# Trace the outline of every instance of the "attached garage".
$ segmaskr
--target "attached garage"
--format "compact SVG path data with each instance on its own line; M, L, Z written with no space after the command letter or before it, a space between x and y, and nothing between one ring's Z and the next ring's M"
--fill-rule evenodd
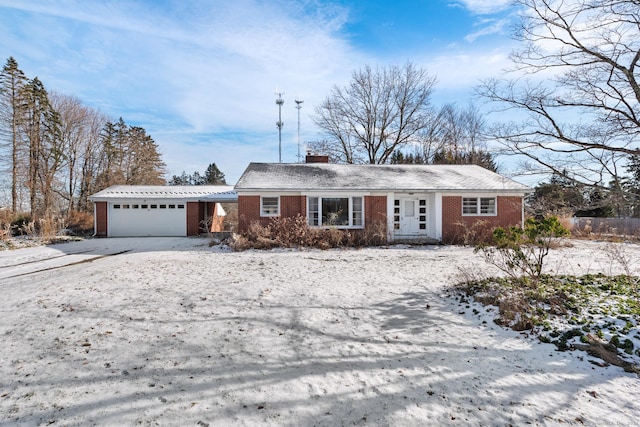
M108 205L109 229L109 236L114 237L137 236L145 235L148 236L186 236L186 211L184 203L179 203L174 201L158 203L150 203L136 200L131 203L111 203Z
M99 237L135 237L158 236L193 236L207 231L206 223L210 227L219 223L218 218L225 213L218 203L237 202L237 195L231 186L112 186L91 196L95 209L95 235Z

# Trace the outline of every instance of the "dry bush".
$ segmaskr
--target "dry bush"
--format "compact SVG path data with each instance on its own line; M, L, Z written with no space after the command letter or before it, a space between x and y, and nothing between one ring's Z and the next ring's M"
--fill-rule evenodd
M305 218L300 215L294 217L274 218L267 227L270 237L276 246L284 247L305 246L315 246L317 237L317 233L308 226Z
M36 238L49 238L72 234L73 235L86 235L92 233L94 225L92 215L88 213L73 211L66 216L53 216L53 215L32 220L29 214L23 213L19 213L13 214L8 211L2 211L0 214L0 238L4 239L17 236L26 236Z
M20 235L33 236L33 237L37 236L36 228L36 224L35 221L29 221L24 223L20 229L21 231Z
M610 270L615 271L619 270L613 266L617 265L621 266L627 276L631 277L633 275L633 271L632 265L635 266L629 254L626 246L620 243L607 242L602 251L606 254L610 261Z
M58 235L61 228L58 227L58 219L53 217L46 218L39 218L36 224L36 229L38 234L43 237L50 237Z
M237 230L238 224L238 203L220 203L225 211L226 215L224 221L224 231L233 232Z
M499 300L498 304L500 315L499 320L496 320L496 323L509 327L516 331L532 330L536 324L536 320L532 313L534 312L534 308L527 300L522 293L517 292L509 295L505 295Z
M572 230L572 234L576 236L577 237L587 237L591 235L593 231L590 221L588 221L582 228L578 227L574 227Z
M542 300L547 306L551 306L550 310L556 310L551 299L557 297L557 292L547 297L540 292L530 287L531 282L525 281L516 281L498 278L489 278L460 283L458 287L464 294L485 306L492 305L498 308L499 317L494 320L496 324L520 331L532 329L541 322L540 314L537 307Z
M575 226L574 228L574 224L572 221L571 216L558 216L557 218L562 226L571 233L573 233Z
M363 230L346 230L334 228L312 228L308 226L306 218L300 215L294 217L278 218L272 219L268 225L264 226L257 222L251 223L247 231L243 233L235 235L231 243L232 248L239 251L251 248L258 249L269 249L279 247L315 247L321 249L327 249L340 247L374 245L386 243L386 227L382 223Z
M349 232L333 228L328 229L319 230L319 235L313 246L329 249L329 248L333 248L345 246L348 246L352 236Z
M349 245L354 246L379 246L387 244L387 225L383 222L375 222L368 226L363 230L358 230L358 232L353 234L353 238Z
M491 229L487 226L488 222L485 220L477 220L470 224L467 222L457 222L454 224L460 231L455 238L455 243L467 246L475 246L484 243L490 242L492 237L491 234Z
M576 224L572 223L571 228L572 237L580 239L597 240L602 240L611 242L632 241L640 241L640 227L634 225L634 223L628 224L624 220L632 221L637 218L577 218ZM623 220L621 224L619 220Z
M29 214L25 213L14 213L16 214L11 214L9 227L10 231L10 236L29 235L29 230L33 231L34 225Z
M75 211L71 211L67 216L66 222L67 226L71 233L75 235L89 235L93 233L94 225L94 218L92 214L87 212Z
M458 265L456 273L452 275L452 280L457 283L462 284L482 283L483 282L490 277L486 271L482 269L478 269L477 267L468 265Z
M250 240L244 235L240 234L233 234L230 243L230 247L236 251L244 251L252 248L252 244Z
M11 229L12 215L9 209L0 209L0 240L5 240L11 237Z
M257 222L255 222L250 224L248 231L243 235L247 240L248 246L258 249L267 249L272 248L278 246L275 241L272 237L271 229L268 227L264 227ZM231 246L235 248L234 244Z

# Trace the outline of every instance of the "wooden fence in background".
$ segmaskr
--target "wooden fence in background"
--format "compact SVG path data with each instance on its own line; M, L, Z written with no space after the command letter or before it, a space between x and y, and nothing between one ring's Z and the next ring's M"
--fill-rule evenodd
M572 217L571 222L574 231L588 233L622 235L640 235L640 218L602 218L580 217Z

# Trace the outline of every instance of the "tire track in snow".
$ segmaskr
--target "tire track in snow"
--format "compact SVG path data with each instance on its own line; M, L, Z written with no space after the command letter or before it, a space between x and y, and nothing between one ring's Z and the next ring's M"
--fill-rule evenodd
M15 264L5 265L0 266L0 269L12 268L30 264L45 262L51 260L64 257L83 254L92 251L90 250L86 250L78 252L59 255L51 257L32 260L21 262Z
M130 252L132 250L130 249L113 253L101 255L90 258L86 258L81 260L69 263L29 271L8 276L0 277L0 281L29 275L63 268L77 265L85 263L89 263L97 260ZM47 261L52 259L61 258L59 257L54 257L43 260L38 261L40 262ZM27 263L18 264L18 266L33 263L31 262L25 262ZM68 254L63 256L68 256L75 255L77 254Z

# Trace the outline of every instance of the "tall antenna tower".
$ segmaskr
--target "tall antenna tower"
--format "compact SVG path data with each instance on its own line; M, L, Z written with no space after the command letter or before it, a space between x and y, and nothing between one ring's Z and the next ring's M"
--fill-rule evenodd
M282 95L285 93L279 92L274 93L279 96L278 97L275 102L278 106L279 114L279 118L277 123L276 121L276 125L278 129L279 139L279 163L282 163L282 151L281 134L282 128L284 124L282 121L281 114L282 105L284 104L284 100L282 99Z
M304 101L297 98L295 99L296 107L294 107L298 110L297 115L297 138L298 152L297 154L298 158L298 162L302 163L302 159L300 151L300 110L303 106L301 105Z

